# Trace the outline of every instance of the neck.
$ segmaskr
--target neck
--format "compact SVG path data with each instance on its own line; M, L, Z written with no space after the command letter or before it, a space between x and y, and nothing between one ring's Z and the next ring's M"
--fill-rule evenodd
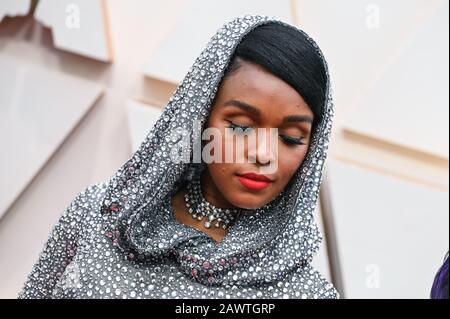
M225 236L228 232L227 229L211 227L212 228L206 228L204 225L204 221L199 221L192 218L186 209L184 196L186 191L183 189L176 194L172 199L172 205L174 214L174 218L180 223L190 226L210 236L216 243L220 243Z
M201 179L200 177L201 183L202 193L205 200L216 207L221 208L226 208L233 209L238 208L233 205L227 200L216 186L207 168L201 174Z
M204 225L204 220L199 221L192 218L188 212L186 207L184 198L186 190L182 188L172 199L172 203L174 214L174 218L181 223L192 227L203 232L208 235L217 243L221 242L228 232L228 230L221 227L218 228L214 227L206 228ZM215 185L206 169L202 173L200 180L201 182L202 193L205 199L214 206L221 208L234 208L222 195Z

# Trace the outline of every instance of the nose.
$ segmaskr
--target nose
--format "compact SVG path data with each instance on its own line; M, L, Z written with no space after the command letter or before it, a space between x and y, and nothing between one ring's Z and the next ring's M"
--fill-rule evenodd
M247 156L250 163L257 163L260 165L272 165L277 162L278 142L278 130L275 128L258 128L256 131L256 143L253 143L254 145L249 144L248 152Z

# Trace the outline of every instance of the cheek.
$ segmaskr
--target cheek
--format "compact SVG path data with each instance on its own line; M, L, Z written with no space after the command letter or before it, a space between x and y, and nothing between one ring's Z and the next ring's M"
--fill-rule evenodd
M215 141L212 140L216 138L216 137L203 141L203 143L205 143L212 142L214 146L213 150L215 147L223 149L222 150L222 154L224 154L225 140L225 134L226 124L221 121L221 116L216 114L212 113L207 122L205 128L212 128L216 129L220 132L220 136L218 136L219 140Z
M286 184L298 169L303 162L306 155L308 149L306 145L300 146L298 150L292 149L287 149L283 148L279 149L278 166L278 171L281 178Z
M210 172L211 177L216 185L225 185L228 183L229 179L229 175L230 175L232 171L230 165L226 163L209 163L208 165L207 163L209 174Z
M226 164L227 163L211 163L209 165L211 169L214 173L214 174L218 176L228 174L229 169L228 168Z
M207 165L207 169L213 183L217 189L223 196L228 199L232 198L237 195L234 193L235 187L234 172L232 164L222 163L211 163Z

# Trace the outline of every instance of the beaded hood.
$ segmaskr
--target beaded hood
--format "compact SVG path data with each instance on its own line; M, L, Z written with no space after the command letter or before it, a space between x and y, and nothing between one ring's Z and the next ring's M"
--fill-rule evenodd
M339 295L332 285L310 265L318 250L322 237L314 219L315 209L332 126L333 108L327 64L318 46L301 30L274 17L247 15L226 23L214 34L168 102L161 115L138 149L107 182L88 189L77 197L54 230L38 263L34 268L21 297L43 296L87 298L98 297L202 298L209 297L242 298L335 298ZM238 44L252 29L270 22L280 23L292 28L306 36L322 58L327 74L326 97L320 122L314 128L306 157L283 191L269 203L270 209L262 211L258 209L239 215L221 242L217 243L205 233L175 221L170 199L186 183L199 175L206 166L193 160L193 145L207 119L221 80ZM184 132L192 132L193 137L180 144L192 146L181 160L176 161L172 153ZM75 285L69 285L71 277L78 280ZM54 280L59 279L53 290Z
M102 208L105 213L114 215L109 224L119 246L138 260L154 257L172 249L176 249L183 265L192 273L190 262L183 259L183 251L189 251L189 242L177 243L174 248L174 241L155 244L152 240L159 221L155 218L162 201L193 175L204 167L196 163L174 163L169 152L177 142L168 133L179 130L193 131L195 136L194 121L205 123L223 75L236 47L246 34L258 26L270 22L285 23L275 18L248 15L234 20L222 26L208 43L170 99L162 114L139 148L112 178ZM310 262L317 251L322 238L313 217L329 140L333 111L329 79L323 119L313 133L310 148L304 161L282 194L275 199L270 214L244 214L221 243L214 251L206 249L204 256L197 246L199 264L207 263L220 265L220 260L233 261L232 267L205 271L204 277L200 268L196 273L199 281L206 281L212 276L215 285L232 284L237 281L253 284L272 280ZM259 275L242 278L236 274L251 266L264 268ZM311 38L307 36L322 58L325 66L327 65L319 48ZM144 219L148 221L145 228L141 226Z

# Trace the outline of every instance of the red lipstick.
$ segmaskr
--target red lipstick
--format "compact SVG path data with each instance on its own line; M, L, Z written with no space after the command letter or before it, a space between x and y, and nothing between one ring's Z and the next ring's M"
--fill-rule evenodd
M260 190L265 188L270 185L273 181L264 175L259 174L255 173L248 173L246 174L238 175L239 180L241 184L250 189L256 190Z

